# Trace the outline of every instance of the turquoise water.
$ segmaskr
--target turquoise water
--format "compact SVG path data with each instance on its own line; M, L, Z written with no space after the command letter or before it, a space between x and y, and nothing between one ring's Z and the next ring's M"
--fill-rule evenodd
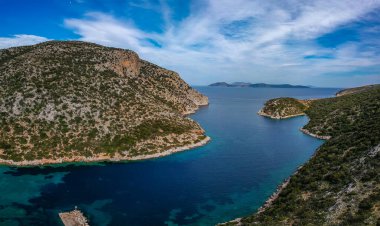
M61 225L57 214L61 211L73 209L76 205L85 212L92 225L211 225L253 213L275 190L277 186L307 160L323 142L303 134L298 129L308 122L306 117L299 117L283 120L273 120L259 116L257 112L266 100L274 97L287 96L299 98L316 98L332 96L338 89L289 89L198 87L196 88L209 97L210 105L202 108L191 117L200 123L212 140L208 145L162 158L135 162L98 164L73 164L51 167L18 168L0 167L0 225Z

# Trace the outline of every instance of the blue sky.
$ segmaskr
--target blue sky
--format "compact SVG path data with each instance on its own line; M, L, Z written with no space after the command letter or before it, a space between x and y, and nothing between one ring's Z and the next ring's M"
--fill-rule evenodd
M348 87L380 82L380 0L304 0L190 0L33 0L0 0L0 48L22 45L27 45L53 39L64 40L80 40L98 43L103 45L131 49L135 51L144 59L178 72L191 85L203 85L219 81L234 81L299 84L330 87Z

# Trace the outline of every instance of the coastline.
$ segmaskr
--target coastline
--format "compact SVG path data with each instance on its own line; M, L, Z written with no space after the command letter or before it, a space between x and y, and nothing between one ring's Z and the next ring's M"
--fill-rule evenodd
M16 162L12 160L8 160L0 159L0 165L28 167L26 166L37 166L59 164L66 163L89 162L87 163L94 162L109 162L132 161L143 160L162 157L179 152L196 148L204 145L208 143L211 139L210 137L206 136L204 139L196 143L169 149L159 153L149 154L140 155L131 157L129 156L119 156L115 157L103 156L99 156L89 157L79 156L71 158L48 159L34 160L29 161L23 160L25 161Z
M263 205L260 206L257 210L255 214L258 214L263 212L272 205L272 204L279 196L283 189L285 189L289 183L292 177L298 173L299 171L303 166L302 164L301 166L297 168L298 169L280 184L278 185L276 189L269 198L265 201ZM241 220L245 217L239 217L241 218L237 218L230 221L218 224L219 225L225 225L229 223L236 223L236 225L242 225L242 224Z
M286 116L282 117L278 116L274 116L267 114L262 111L262 109L258 112L256 113L259 115L273 119L285 119L294 117L306 115L307 114L303 113L291 115Z
M318 150L318 148L314 154L313 154L309 160L297 168L295 172L290 175L290 176L277 186L277 188L267 200L258 208L256 213L254 214L258 214L263 212L272 205L272 204L279 196L283 189L285 189L289 183L292 177L297 174L302 167L309 161L313 158ZM301 128L300 131L315 138L320 139L327 140L331 138L329 136L319 136L311 133L307 130ZM228 223L236 223L236 225L242 225L241 221L244 217L240 217L227 222L218 224L219 225L224 225ZM319 138L321 137L328 137L330 138Z
M267 208L271 206L274 201L279 197L279 195L284 188L288 185L292 177L297 174L302 167L311 159L314 158L315 155L319 148L318 148L308 161L303 164L297 168L295 172L292 174L280 184L278 186L275 192L266 200L262 206L258 209L256 214L259 213L264 212ZM327 140L331 138L331 136L320 136L312 133L305 129L301 128L300 131L308 135L318 139Z
M305 113L296 114L282 117L273 116L265 113L261 109L257 114L261 116L267 117L273 119L277 119L277 120L281 119L285 119L300 116L307 116L307 114ZM312 133L309 130L302 128L299 130L303 133L318 139L327 140L328 140L332 137L331 136L327 136L319 135Z
M286 188L286 187L290 181L290 178L298 172L299 168L296 171L283 182L279 185L278 185L276 190L265 202L257 211L257 213L259 213L264 212L267 208L271 206L274 201L279 197L279 195L284 188Z
M86 163L109 162L134 161L150 159L164 157L175 153L193 149L202 146L206 145L211 139L208 135L204 139L196 143L191 144L177 147L169 149L159 153L149 154L145 154L131 157L129 156L123 156L119 155L115 157L112 157L103 155L93 156L91 157L79 156L68 158L67 157L55 159L51 159L27 160L17 162L12 160L6 160L0 158L0 166L28 167L39 166L51 165L69 163ZM195 108L181 114L185 117L195 113L200 107L209 106L208 99L206 103L198 104ZM187 118L193 121L193 119Z

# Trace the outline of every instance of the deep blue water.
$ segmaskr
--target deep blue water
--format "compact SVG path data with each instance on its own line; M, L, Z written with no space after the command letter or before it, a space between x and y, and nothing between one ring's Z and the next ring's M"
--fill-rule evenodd
M307 121L307 117L299 117L283 120L273 120L259 116L257 112L266 100L276 97L285 96L300 98L315 98L332 96L338 89L287 89L243 88L197 87L197 89L209 97L210 105L202 108L191 117L200 123L212 140L208 145L188 151L157 159L123 163L68 165L49 167L20 168L0 167L0 225L61 225L57 212L73 209L76 205L88 216L92 225L211 225L253 213L275 190L277 186L301 165L306 162L322 142L298 131Z

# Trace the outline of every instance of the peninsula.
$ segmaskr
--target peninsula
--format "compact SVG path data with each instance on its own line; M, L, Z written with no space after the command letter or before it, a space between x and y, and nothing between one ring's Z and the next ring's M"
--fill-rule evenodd
M220 82L216 82L218 83L213 83L208 86L221 87L242 87L261 88L311 88L308 86L297 85L283 84L275 84L257 83L253 83L255 84L244 82L236 82L232 83Z
M196 111L200 106L208 104L208 98L195 90L182 80L177 73L163 68L141 59L136 53L129 50L105 47L97 44L75 41L50 41L36 45L19 47L0 50L0 113L0 163L12 165L34 165L81 161L107 161L134 160L157 157L188 149L205 144L209 139L200 125L186 116Z
M225 223L227 225L364 225L375 225L379 223L380 214L379 210L380 202L380 165L378 160L380 156L380 84L344 90L338 92L338 97L304 101L300 101L292 98L280 98L268 101L260 112L271 118L284 118L305 114L311 119L302 131L319 138L327 140L316 152L312 158L295 172L289 179L285 181L256 214Z

